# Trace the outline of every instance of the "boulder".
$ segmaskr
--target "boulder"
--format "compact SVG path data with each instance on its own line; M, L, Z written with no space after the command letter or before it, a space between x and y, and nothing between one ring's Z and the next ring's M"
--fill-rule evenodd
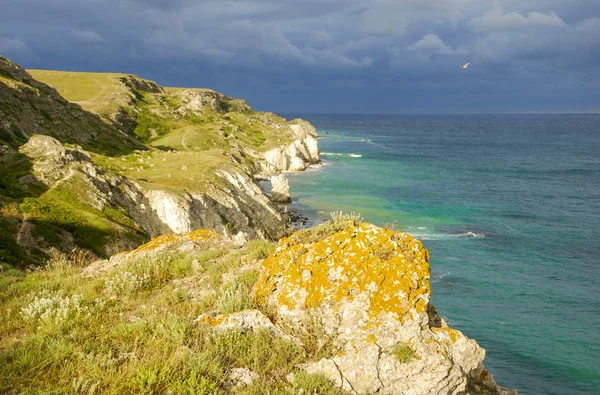
M273 202L286 203L290 203L291 199L288 180L284 174L279 174L281 175L271 177L271 181L272 189L271 194Z
M248 386L250 386L254 382L260 379L258 373L254 372L248 368L234 368L230 370L230 371L223 385L225 390L230 391Z
M213 317L202 315L196 319L200 322L208 323L218 331L239 330L243 332L250 331L257 331L263 329L274 331L275 327L268 317L258 310L245 310L235 313L218 315Z

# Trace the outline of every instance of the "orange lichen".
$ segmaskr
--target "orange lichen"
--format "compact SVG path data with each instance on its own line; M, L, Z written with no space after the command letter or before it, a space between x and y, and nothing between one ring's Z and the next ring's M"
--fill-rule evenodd
M462 335L463 334L459 331L451 328L446 327L440 328L433 327L432 330L435 333L439 336L445 334L450 339L452 343L456 343L458 340Z
M352 226L317 242L304 244L298 237L292 236L281 240L278 248L263 261L261 274L256 287L256 298L262 301L275 291L278 304L292 308L315 308L324 304L335 304L346 300L351 302L358 295L367 295L370 304L368 310L371 318L376 318L385 313L393 313L399 320L411 310L419 314L425 312L429 301L430 288L429 283L429 254L419 241L409 235L380 228L364 223L357 226Z
M214 327L216 327L220 325L224 322L225 322L228 317L225 315L219 315L221 316L211 317L203 317L200 321L201 323L205 323L210 325Z
M179 234L166 234L153 239L147 243L137 248L133 253L146 252L152 251L170 244L203 241L219 236L216 232L210 230L198 229L193 231Z

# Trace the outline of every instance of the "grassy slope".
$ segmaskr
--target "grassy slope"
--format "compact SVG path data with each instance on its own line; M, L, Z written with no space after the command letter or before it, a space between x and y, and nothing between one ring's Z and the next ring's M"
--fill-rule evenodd
M123 156L95 155L95 161L113 170L143 182L148 182L169 188L180 187L205 188L208 183L217 181L214 170L223 166L236 165L225 153L231 152L239 147L259 151L264 151L293 141L293 137L287 130L271 126L275 124L285 124L284 120L271 113L257 113L243 106L243 101L236 99L226 100L218 111L207 106L199 113L178 114L177 110L182 106L180 94L188 88L165 88L166 93L134 92L136 99L132 116L137 117L137 126L134 133L151 148L145 155L131 154ZM125 74L111 73L87 73L39 70L29 70L33 76L54 87L69 100L78 103L85 109L103 116L114 114L124 102L118 98L131 92L119 79ZM216 94L212 89L192 89L200 94ZM248 161L242 161L241 165L248 165ZM181 171L184 166L189 170Z
M127 75L116 73L94 73L36 70L28 70L34 78L53 87L64 97L108 121L122 109L138 122L134 132L143 143L120 151L117 146L122 143L122 139L108 135L115 129L97 120L77 116L64 121L80 135L95 132L99 137L87 143L56 135L64 143L79 143L92 154L95 163L110 171L125 175L147 188L168 190L177 193L191 190L201 192L222 182L215 170L232 167L248 172L253 160L239 153L241 149L260 152L293 141L293 137L285 125L285 121L273 114L254 112L241 100L220 95L221 103L217 109L206 105L200 112L181 110L184 95L191 94L214 96L219 94L209 89L166 88L164 93L153 93L137 90L133 91L120 80ZM23 260L23 251L13 242L25 215L37 225L33 236L44 238L39 247L61 246L59 233L64 230L72 233L76 244L102 255L103 246L122 236L140 242L144 240L144 234L130 224L130 219L116 208L109 208L104 212L97 212L81 198L77 178L61 184L60 190L28 186L27 191L19 187L19 177L31 173L31 164L18 154L0 158L0 170L5 169L0 176L0 219L5 226L2 231L5 240L0 247L0 261L15 262ZM0 83L20 87L26 85L2 73ZM19 110L14 103L7 110L19 116ZM60 130L62 126L48 123L48 128ZM82 112L76 107L60 111ZM30 100L21 94L20 100ZM96 125L106 130L96 130ZM32 103L34 109L40 107Z
M219 239L210 239L201 243L199 248L187 253L168 251L131 259L122 265L91 277L83 273L81 267L88 263L84 256L55 256L45 267L29 274L1 264L0 289L0 344L0 392L31 393L142 393L215 394L233 368L246 367L261 375L256 385L234 392L242 394L292 394L304 389L306 393L343 394L322 377L300 374L295 386L286 381L286 377L300 363L324 357L323 348L300 347L294 343L276 337L269 332L217 332L209 325L195 319L202 313L231 313L246 308L262 308L253 301L251 289L256 279L255 263L272 252L274 244L262 241L251 241L244 249Z
M126 74L116 73L64 72L66 71L42 70L29 69L28 72L36 79L52 86L66 99L81 106L85 110L102 115L108 115L117 112L120 104L127 101L127 97L130 93L126 86L123 85L120 80Z

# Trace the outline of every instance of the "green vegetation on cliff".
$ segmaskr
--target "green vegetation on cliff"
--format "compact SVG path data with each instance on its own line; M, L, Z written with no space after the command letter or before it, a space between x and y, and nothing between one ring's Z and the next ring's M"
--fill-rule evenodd
M107 172L106 180L114 179L110 174L125 176L145 190L162 190L178 196L198 195L227 186L217 171L241 172L248 175L254 174L265 150L292 143L295 137L287 121L273 114L253 111L244 100L231 98L208 89L163 88L151 81L127 74L32 70L28 71L0 56L0 219L8 225L2 231L6 239L1 249L0 261L14 263L38 262L53 247L66 251L75 248L87 248L100 257L145 241L151 236L149 230L140 226L128 210L116 203L98 204L98 197L85 192L95 189L95 174ZM61 160L62 151L57 151L51 165L40 165L44 160L43 155L33 158L24 153L22 147L36 134L54 137L70 150L85 150L92 157L94 169L90 174L89 164L80 165L80 159ZM26 242L26 249L17 246Z

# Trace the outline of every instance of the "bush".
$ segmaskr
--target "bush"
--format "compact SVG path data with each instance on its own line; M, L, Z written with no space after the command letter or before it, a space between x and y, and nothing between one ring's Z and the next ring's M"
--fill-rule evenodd
M228 314L238 312L247 309L252 309L256 307L254 300L251 296L247 286L238 281L233 281L233 282L224 287L219 294L216 303L216 307L219 313L224 314Z
M294 373L294 393L312 395L312 394L325 395L339 395L346 394L346 392L338 388L330 381L322 375L316 374L310 374L303 372Z
M363 222L361 214L353 212L349 214L345 214L341 211L337 211L339 212L330 212L331 217L334 223L336 223L351 222L353 226L357 226Z
M147 288L150 284L151 278L149 274L145 273L141 274L137 274L126 271L124 272L120 272L105 280L106 291L113 296L130 295L140 290Z
M405 343L399 343L394 346L391 351L395 358L402 363L406 363L412 361L410 360L416 359L416 355L409 345Z
M51 292L47 291L43 291L37 295L30 304L21 309L21 313L24 320L30 324L42 326L54 326L63 327L89 317L90 315L90 309L84 305L82 295L76 294L66 297L62 291Z

